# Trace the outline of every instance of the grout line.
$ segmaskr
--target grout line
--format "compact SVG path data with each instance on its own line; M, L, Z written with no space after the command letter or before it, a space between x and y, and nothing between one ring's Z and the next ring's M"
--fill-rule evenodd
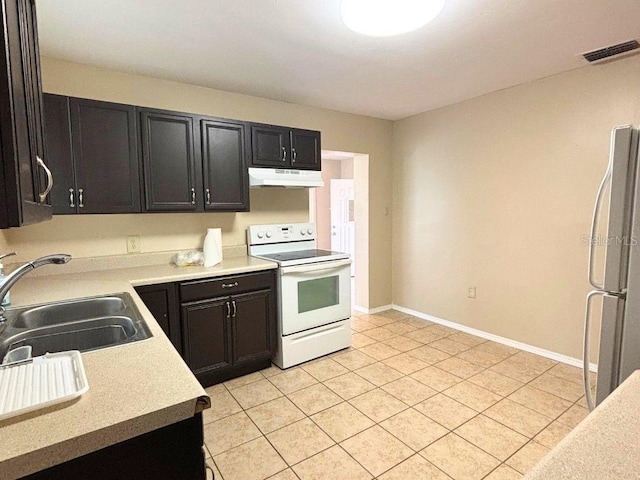
M246 409L240 405L241 410L246 414L258 430L260 432L260 436L264 437L288 467L286 468L291 468L291 467L307 460L337 445L353 460L359 465L361 465L364 470L371 474L371 473L347 451L342 447L342 443L355 436L376 426L378 426L408 448L415 453L395 464L383 473L385 473L402 463L416 455L418 455L422 458L424 458L420 453L423 449L416 452L414 449L404 443L401 438L396 437L394 434L388 431L382 426L380 424L388 419L385 419L380 422L377 422L361 411L350 401L373 391L376 389L383 391L399 401L406 407L390 416L389 418L392 418L410 409L414 409L415 405L408 405L398 397L382 389L382 387L399 379L409 377L416 371L409 374L403 373L384 363L384 361L395 356L406 354L412 351L428 345L429 346L445 353L450 356L446 359L455 358L469 362L468 360L458 357L460 354L473 349L485 342L471 346L467 345L462 342L457 342L468 347L467 349L453 355L447 352L437 348L437 346L431 346L431 344L459 333L460 332L452 332L454 333L449 333L443 337L436 339L429 343L425 343L418 341L421 345L413 349L405 351L399 351L397 355L380 360L373 358L374 362L364 366L353 369L346 367L339 362L335 362L347 369L347 372L335 376L321 381L319 380L304 369L301 364L300 369L312 377L316 383L308 385L292 392L286 394L270 381L271 376L268 378L264 376L246 384L235 388L241 388L263 379L269 380L269 384L275 387L282 395L275 399L271 399L266 402L261 403ZM332 405L310 415L308 415L303 411L294 403L295 407L303 412L304 418L300 420L309 419L318 428L330 438L333 443L332 445L319 451L295 464L289 465L275 447L269 440L266 434L262 432L253 420L246 412L250 409L283 397L290 401L289 395L290 395L316 385L322 385L327 388L339 397L341 398L341 402L336 405ZM311 416L325 411L338 405L342 405L340 404L345 403L356 409L360 413L374 422L374 425L360 432L358 432L344 439L340 442L337 442L318 424L314 420ZM380 385L373 384L374 389L364 392L349 399L345 399L343 398L324 383L326 382L339 377L352 373L356 374L359 377L370 383L372 383L356 371L376 364L376 363L391 369L401 375L400 377ZM565 378L554 375L548 371L554 368L558 364L551 365L543 370L533 378L527 382L522 382L518 380L491 370L492 367L507 360L509 360L520 352L516 352L505 357L498 355L494 355L500 358L500 361L487 367L473 362L469 363L482 368L479 372L475 373L469 377L461 379L456 385L464 382L468 382L480 388L484 388L483 386L470 382L470 379L477 375L489 370L508 379L518 382L521 386L514 391L505 396L501 394L485 388L485 390L500 397L499 401L478 412L475 408L470 408L477 413L470 419L453 429L442 426L448 431L447 436L450 432L463 439L459 434L454 431L478 416L484 413L498 403L505 399L507 399L525 408L529 408L528 406L520 404L520 403L510 399L509 396L526 386L530 386L529 384L547 373L561 380L571 383L577 383ZM531 437L524 435L523 436L527 438L527 442L503 461L497 459L500 463L490 472L486 475L489 475L503 464L510 468L514 468L506 464L506 462L515 455L527 445L533 442L537 443L534 438L538 435L550 425L556 421L570 409L575 406L581 401L581 397L572 402L547 392L543 392L556 397L566 402L571 403L571 406L564 410L558 415L555 417L550 417L535 410L529 409L536 413L552 420L543 428ZM396 335L385 340L380 340L374 339L374 343L357 348L354 348L350 351L357 351L365 356L366 354L360 350L367 346L378 343L386 345L386 341L399 337L410 338L412 337L405 337L406 334L412 332L408 331L409 332L402 333L392 332ZM443 392L453 387L449 387L439 391L436 390L436 394L442 394L446 397L458 402L460 401L450 396ZM428 366L418 371L418 372L427 368L440 368L435 365L441 363L440 361L431 363L427 362ZM239 403L233 394L233 392L228 386L223 383L224 390L231 394L234 400ZM377 326L374 328L383 328L393 323L399 322L408 317L404 317L401 319L395 319L394 321L382 326ZM512 428L497 421L492 419L510 430L520 434ZM233 448L235 448L255 440L261 437L257 437ZM464 439L466 441L470 443L480 450L485 451L481 448L468 440ZM275 430L274 432L291 425L298 422L294 422ZM336 361L332 356L334 354L330 354L324 357ZM320 359L315 359L305 363L309 364ZM220 472L220 470L212 456L211 458L218 469ZM447 373L455 376L459 376L443 369ZM521 362L515 362L517 363L526 367L526 364L522 364ZM430 388L434 388L426 384L422 384ZM572 428L572 427L561 422L565 426ZM433 325L428 325L422 328L427 328ZM431 445L440 439L437 439L429 445ZM364 333L355 331L366 336L368 336ZM228 414L227 416L216 420L220 420L229 416ZM424 415L428 418L433 421L428 415ZM469 406L461 402L461 403L467 407ZM440 470L435 464L434 467ZM274 375L277 376L285 372ZM531 389L536 387L531 385ZM493 457L489 452L485 452ZM387 330L392 331L388 327ZM439 422L434 422L439 425ZM292 473L297 476L295 472ZM421 328L417 328L415 331ZM341 353L347 353L346 351ZM269 432L270 435L273 432ZM430 461L429 463L433 465ZM387 346L394 348L388 345ZM423 415L423 413L419 412Z

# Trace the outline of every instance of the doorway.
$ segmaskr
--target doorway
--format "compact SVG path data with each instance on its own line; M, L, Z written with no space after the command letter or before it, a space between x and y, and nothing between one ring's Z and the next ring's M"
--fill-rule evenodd
M325 187L309 189L309 220L316 223L318 235L318 248L349 253L352 259L351 276L352 305L355 310L367 311L369 294L368 241L369 232L368 221L369 214L368 197L368 168L369 156L365 154L322 150L322 175Z
M332 178L330 181L330 206L331 250L350 254L352 260L351 269L351 278L355 277L355 232L354 209L354 179L336 179Z

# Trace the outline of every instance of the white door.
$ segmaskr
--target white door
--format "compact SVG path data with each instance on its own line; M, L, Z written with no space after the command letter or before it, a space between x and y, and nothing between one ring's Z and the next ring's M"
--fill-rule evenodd
M331 179L330 185L331 205L331 249L334 251L349 253L352 261L351 266L351 275L353 278L355 271L355 242L354 203L354 179Z

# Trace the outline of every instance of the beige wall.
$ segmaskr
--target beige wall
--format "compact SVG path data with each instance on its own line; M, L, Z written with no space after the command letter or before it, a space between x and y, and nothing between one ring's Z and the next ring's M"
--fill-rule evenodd
M154 252L185 249L201 248L207 228L217 227L222 229L224 246L246 244L245 229L251 224L286 222L308 222L307 196L305 190L251 189L250 193L251 213L208 213L196 214L182 213L134 215L82 215L56 216L49 222L6 231L5 237L11 247L20 253L19 261L28 260L47 253L62 252L72 254L75 258L121 254L127 254L125 235L139 235L142 252Z
M607 165L610 133L612 126L640 122L640 57L636 56L605 65L592 66L501 91L397 122L394 126L393 301L399 305L573 357L580 357L585 297L589 288L586 280L587 246L582 237L588 235L595 191ZM467 299L467 287L477 285L477 300Z
M353 179L354 177L354 159L350 158L350 159L341 160L341 178L346 179Z
M102 69L43 57L43 90L47 92L253 121L295 126L322 131L322 147L328 149L369 154L369 222L371 263L369 267L369 291L360 298L369 300L362 305L370 308L391 303L391 282L387 273L391 267L391 218L383 214L391 199L391 143L392 123L388 121L265 99ZM244 230L247 224L286 221L306 221L308 217L308 196L304 190L251 190L251 213L226 214L170 215L157 214L72 217L60 217L51 222L0 233L0 245L20 251L23 258L52 252L54 246L77 256L109 255L123 253L126 249L125 236L140 231L142 251L158 251L177 248L200 247L205 227L218 226L223 228L223 245L244 244Z

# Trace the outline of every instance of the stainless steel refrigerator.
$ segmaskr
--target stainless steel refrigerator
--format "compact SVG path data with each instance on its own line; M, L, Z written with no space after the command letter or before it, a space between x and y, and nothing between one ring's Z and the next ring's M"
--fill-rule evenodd
M638 142L639 130L628 125L612 129L609 164L596 196L590 240L589 271L589 280L594 289L587 295L584 347L585 387L590 408L600 403L635 370L640 368L640 180ZM594 299L598 296L602 296L600 341L595 402L590 398L588 364L590 323L593 314Z

